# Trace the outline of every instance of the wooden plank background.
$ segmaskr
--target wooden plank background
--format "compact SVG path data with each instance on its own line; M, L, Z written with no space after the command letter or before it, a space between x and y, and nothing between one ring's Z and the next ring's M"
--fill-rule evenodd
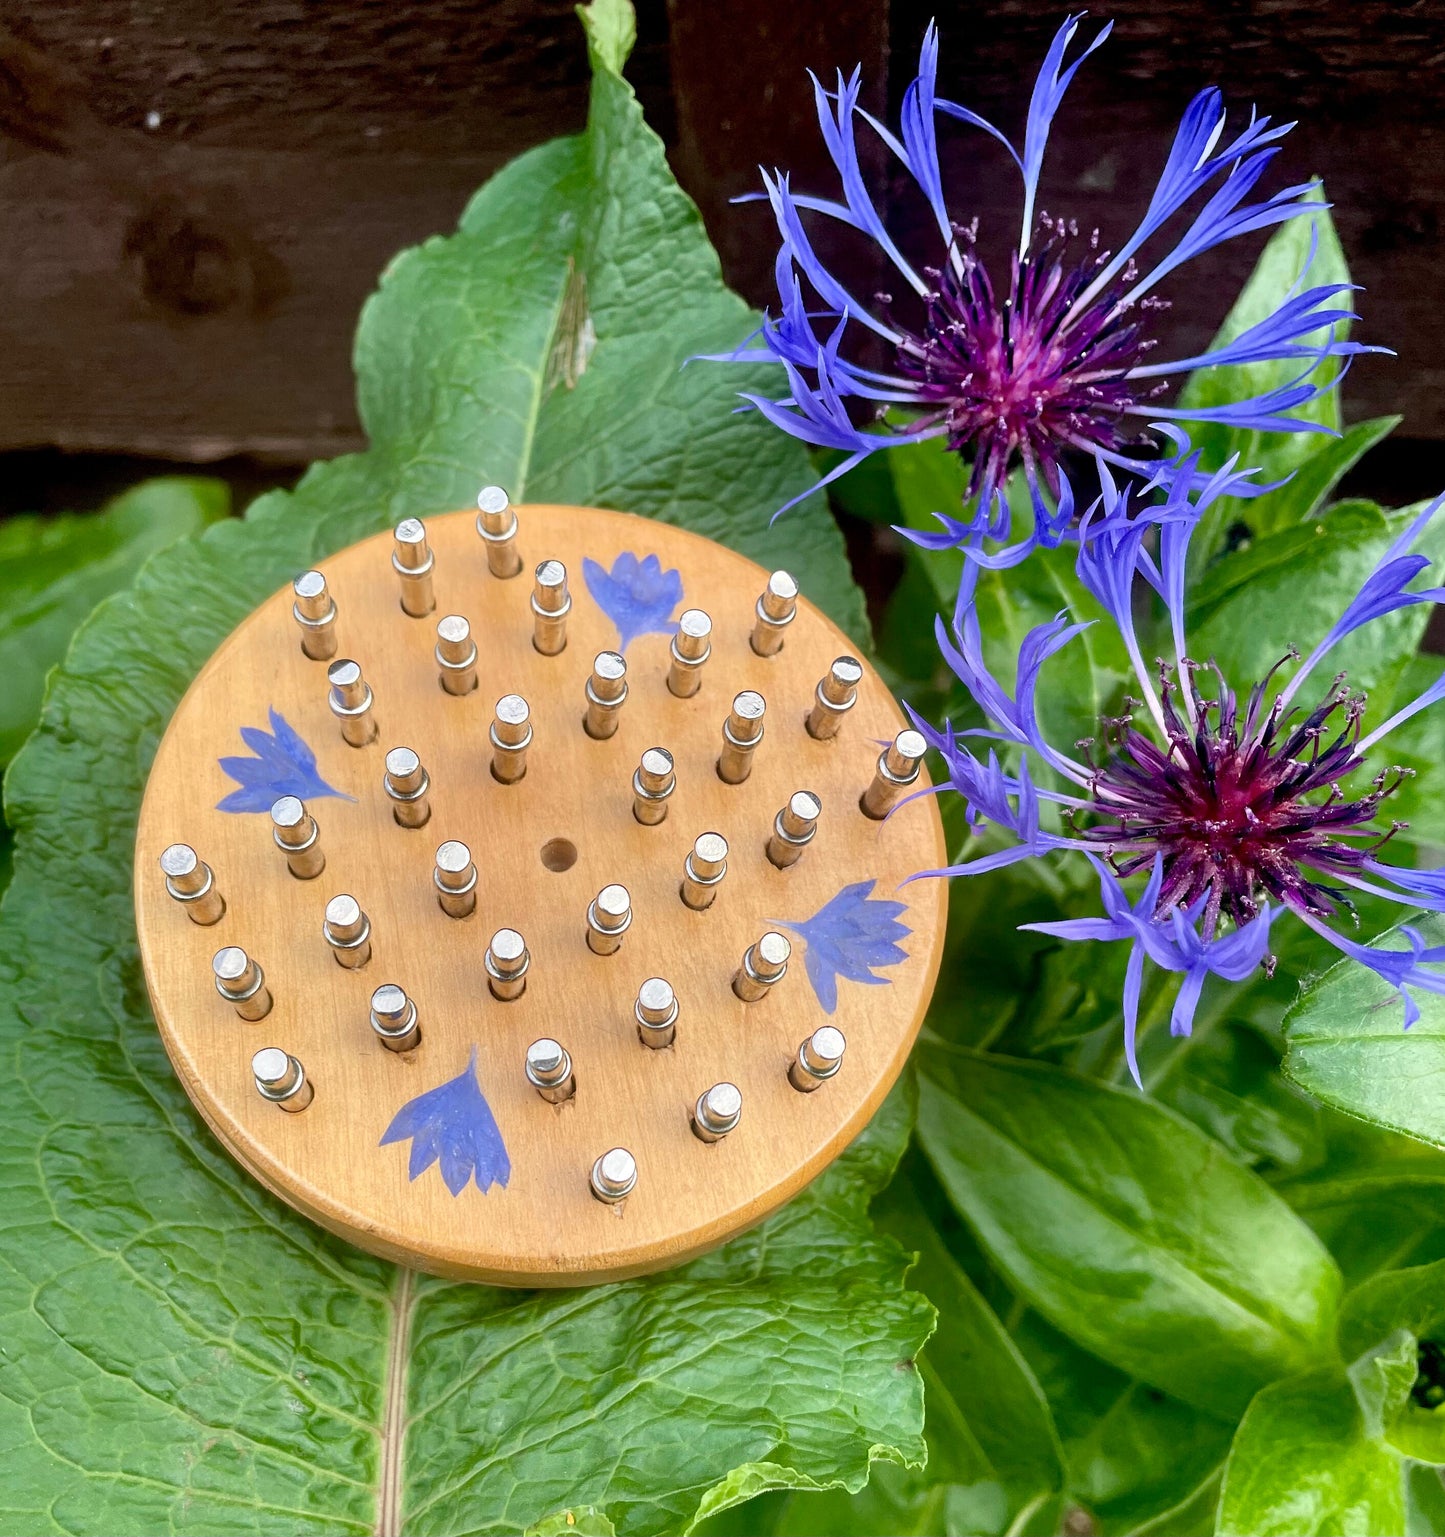
M587 62L570 0L58 0L42 8L5 0L0 16L0 442L14 490L58 473L54 450L164 463L225 461L236 473L285 478L296 465L359 446L349 361L358 309L393 252L452 225L470 193L509 157L584 120ZM1116 240L1142 207L1180 110L1199 85L1218 80L1234 104L1301 120L1281 159L1285 179L1323 176L1359 281L1367 337L1397 348L1397 361L1364 360L1348 381L1351 415L1404 411L1406 441L1388 462L1410 491L1436 469L1431 443L1445 434L1445 314L1441 263L1445 199L1445 5L1442 1L1118 0L1113 40L1082 69L1053 142L1043 202ZM630 75L684 185L698 201L732 280L755 303L769 298L773 244L767 211L727 201L755 183L758 162L788 165L800 187L827 184L805 71L864 62L871 108L896 110L930 14L941 22L947 92L1019 131L1036 66L1061 13L1034 0L841 0L779 7L773 0L645 0ZM949 197L963 219L980 214L986 250L1012 239L1017 217L1017 174L975 134L946 130ZM1166 330L1191 348L1207 338L1254 253L1240 244L1194 268L1173 290ZM891 218L923 235L920 209L894 185ZM877 278L867 252L838 250L860 285Z

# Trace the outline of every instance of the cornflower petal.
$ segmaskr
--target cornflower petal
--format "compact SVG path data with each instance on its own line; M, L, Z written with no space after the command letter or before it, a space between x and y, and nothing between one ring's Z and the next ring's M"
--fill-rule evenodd
M1065 70L1063 62L1083 13L1066 19L1055 35L1035 84L1028 110L1022 166L1025 194L1019 250L1021 256L1028 250L1033 230L1037 187L1052 121L1073 78L1083 61L1106 41L1112 30L1112 22L1105 24L1079 57Z

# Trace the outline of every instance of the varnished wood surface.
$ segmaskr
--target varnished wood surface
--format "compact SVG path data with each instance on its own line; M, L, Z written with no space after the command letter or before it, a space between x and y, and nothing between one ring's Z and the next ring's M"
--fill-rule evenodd
M901 1070L932 992L943 938L945 882L898 883L945 860L941 824L931 795L878 825L856 809L880 748L905 720L871 667L838 739L816 742L802 728L816 682L847 639L805 600L777 658L757 658L747 641L764 571L700 537L624 514L556 507L520 508L523 576L492 579L469 512L427 520L436 562L437 613L416 621L403 615L385 533L323 563L339 612L339 655L356 657L374 690L379 738L365 749L348 748L327 705L326 665L302 655L288 588L269 599L217 650L179 706L156 756L137 831L135 899L145 973L166 1047L188 1093L235 1157L283 1199L356 1244L426 1270L507 1284L564 1285L624 1277L680 1262L755 1224L809 1181L860 1131ZM630 692L616 736L602 743L582 733L583 689L594 654L619 638L583 582L584 555L609 569L619 552L654 553L683 576L683 602L713 615L713 653L697 697L677 700L666 688L667 636L646 634L627 647ZM745 949L773 920L808 920L846 885L876 878L873 897L906 901L906 961L877 971L885 986L839 980L836 1014L826 1015L809 981L800 936L786 977L761 1004L743 1005L728 985ZM309 883L289 876L265 813L223 813L216 805L234 786L216 760L243 751L239 728L265 725L274 706L315 751L320 776L353 799L310 798L328 863ZM511 1156L509 1185L449 1194L437 1166L408 1179L410 1143L378 1144L402 1104L460 1074L475 1047L479 1080ZM171 841L189 842L212 867L229 908L218 925L197 927L166 894L156 858ZM567 650L550 659L531 648L530 570L540 557L566 561L573 598ZM713 769L730 700L748 686L768 699L765 736L745 785L725 786ZM246 1025L214 991L209 959L224 944L241 944L263 965L276 1005L265 1021ZM535 736L524 781L505 787L490 778L487 732L496 698L510 691L529 699ZM413 746L432 775L432 820L419 831L396 826L381 784L386 749ZM441 691L433 658L436 618L454 611L468 616L480 650L478 691L459 699ZM317 1091L307 1111L289 1116L256 1095L249 1060L263 1045L280 1045L301 1059ZM776 811L800 787L817 792L824 806L815 841L793 870L775 870L762 852ZM431 879L436 847L449 837L468 842L480 871L478 912L459 922L439 911ZM692 913L677 896L684 857L697 834L711 829L729 839L729 871L712 910ZM338 967L320 931L328 898L351 892L373 921L374 958L358 973ZM402 1056L384 1050L367 1023L370 992L386 981L402 984L421 1012L422 1045ZM674 752L678 784L663 825L644 828L631 815L631 776L642 750L656 744ZM525 997L505 1005L488 995L482 962L488 936L504 925L522 931L533 956ZM848 1037L842 1072L810 1096L791 1089L785 1070L802 1037L829 1021ZM560 1109L543 1102L522 1075L526 1045L550 1034L573 1053L579 1093ZM681 1001L676 1046L655 1052L638 1043L631 1009L640 982L664 975ZM635 919L617 956L595 957L584 943L586 904L610 881L629 887ZM743 1123L719 1145L705 1146L688 1128L695 1097L722 1079L742 1088ZM621 1209L598 1204L587 1190L592 1160L619 1143L638 1158L638 1187ZM577 862L562 874L545 868L539 851L554 837L576 844Z

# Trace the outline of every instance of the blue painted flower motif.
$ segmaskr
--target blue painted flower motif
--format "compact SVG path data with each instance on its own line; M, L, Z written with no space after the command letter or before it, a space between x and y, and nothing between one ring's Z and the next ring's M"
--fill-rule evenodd
M1445 947L1428 948L1417 930L1403 928L1406 949L1360 944L1334 926L1355 920L1352 891L1445 913L1445 871L1397 866L1380 857L1395 828L1378 824L1376 813L1409 772L1372 759L1373 750L1401 723L1445 698L1445 675L1369 732L1363 730L1368 701L1337 675L1307 705L1296 705L1302 689L1340 641L1365 625L1412 605L1445 602L1445 588L1413 586L1431 562L1413 551L1445 500L1431 502L1387 549L1339 618L1303 661L1293 649L1245 692L1186 654L1187 552L1199 518L1187 496L1129 515L1129 496L1110 487L1081 525L1077 574L1118 630L1135 674L1123 717L1104 720L1094 748L1078 758L1046 741L1035 705L1045 663L1085 629L1063 615L1030 631L1021 644L1012 694L987 668L977 612L962 600L950 633L938 622L941 654L986 716L988 726L959 732L913 720L948 764L949 787L964 798L972 831L991 823L1003 836L998 850L925 875L978 875L1027 858L1072 851L1089 859L1098 878L1104 915L1025 925L1066 940L1126 941L1131 947L1123 1000L1125 1056L1138 1083L1135 1039L1144 961L1182 977L1170 1020L1174 1036L1189 1035L1203 984L1210 974L1238 982L1258 965L1271 971L1270 926L1284 910L1398 989L1407 1029L1420 1015L1411 988L1445 995ZM1174 655L1148 666L1137 630L1140 597L1150 589L1162 603ZM1010 755L1006 768L992 745L981 757L969 739L1004 743ZM1121 884L1133 875L1146 880L1134 901ZM1362 775L1367 785L1351 791L1346 782Z
M609 573L591 558L583 558L583 573L588 590L600 608L611 618L619 633L619 650L625 651L631 641L646 633L675 634L679 626L670 617L683 598L681 574L675 569L663 570L657 554L649 554L641 559L629 552L622 552L616 558Z
M349 800L354 798L328 784L318 773L316 755L274 707L268 710L271 732L253 727L240 727L241 738L254 756L231 756L219 758L219 767L241 787L224 796L216 808L231 813L268 812L276 800L288 794L307 800L330 796Z
M896 965L908 958L898 942L912 932L898 920L907 905L898 901L870 898L877 881L869 880L846 886L810 919L798 922L779 921L779 926L796 933L805 943L805 962L808 978L825 1013L832 1014L837 1008L837 978L875 985L886 985L892 979L875 975L874 968Z
M1065 61L1082 17L1068 17L1052 41L1030 99L1022 151L984 117L937 94L938 33L931 25L924 36L917 76L905 93L898 134L860 107L861 76L838 74L834 90L812 81L823 140L841 181L841 200L792 193L786 172L762 175L781 241L776 261L779 307L741 347L713 361L776 363L787 383L775 396L746 393L741 398L782 431L844 456L822 485L881 449L937 437L971 461L972 517L958 527L957 538L1007 537L1010 511L1002 490L1010 468L1020 465L1031 493L1035 523L1061 519L1062 457L1081 449L1111 464L1149 473L1156 463L1144 427L1197 419L1265 431L1326 431L1299 411L1334 384L1336 369L1321 362L1369 349L1345 339L1348 284L1305 285L1309 265L1275 311L1202 355L1155 362L1148 333L1160 286L1188 262L1225 242L1325 208L1305 183L1249 200L1290 126L1255 115L1230 135L1220 90L1205 88L1187 107L1142 220L1125 239L1103 243L1067 218L1051 218L1036 207L1040 173L1052 122L1077 69L1110 33L1106 24L1071 63ZM1023 181L1021 231L1008 268L996 285L975 250L977 223L950 211L943 196L937 129L939 116L969 125L1003 146ZM856 138L860 118L916 185L931 212L938 246L930 261L918 265L895 244L863 180ZM882 294L863 304L825 266L812 245L804 215L835 220L876 243L896 272L902 303ZM1297 377L1251 398L1194 408L1162 404L1169 382L1199 368L1267 361L1298 363ZM1192 205L1193 217L1168 238L1159 232ZM882 346L881 368L859 360Z
M442 1179L455 1198L474 1177L477 1188L484 1193L494 1184L506 1188L512 1167L497 1124L476 1078L477 1050L473 1047L467 1067L455 1078L407 1102L394 1117L380 1141L381 1146L408 1139L412 1141L408 1172L412 1182L439 1159Z

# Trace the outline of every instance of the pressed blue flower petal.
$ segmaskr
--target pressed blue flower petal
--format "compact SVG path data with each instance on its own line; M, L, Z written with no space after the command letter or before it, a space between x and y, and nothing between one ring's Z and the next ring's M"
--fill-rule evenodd
M877 880L866 880L845 887L809 919L798 921L772 920L799 936L804 941L806 974L825 1013L833 1014L837 1006L837 984L838 978L880 986L892 980L875 974L875 969L896 965L908 958L900 943L911 931L898 920L906 910L906 903L871 897Z
M436 1162L446 1187L455 1198L472 1180L483 1194L494 1184L506 1188L512 1167L497 1124L478 1083L476 1073L477 1050L473 1047L466 1068L455 1078L405 1103L392 1119L379 1145L411 1140L408 1175L414 1181Z
M593 599L616 626L619 636L619 651L625 651L631 641L646 633L676 634L678 626L671 616L682 600L683 592L681 574L675 569L663 570L659 557L650 553L641 558L630 552L622 552L615 559L609 572L589 557L583 560L584 581Z
M318 773L316 755L276 709L269 709L270 732L254 727L240 727L241 740L251 749L252 757L226 756L217 760L221 770L241 787L223 796L216 809L236 813L268 813L277 799L291 794L305 801L329 796L350 800L350 796L328 784Z

